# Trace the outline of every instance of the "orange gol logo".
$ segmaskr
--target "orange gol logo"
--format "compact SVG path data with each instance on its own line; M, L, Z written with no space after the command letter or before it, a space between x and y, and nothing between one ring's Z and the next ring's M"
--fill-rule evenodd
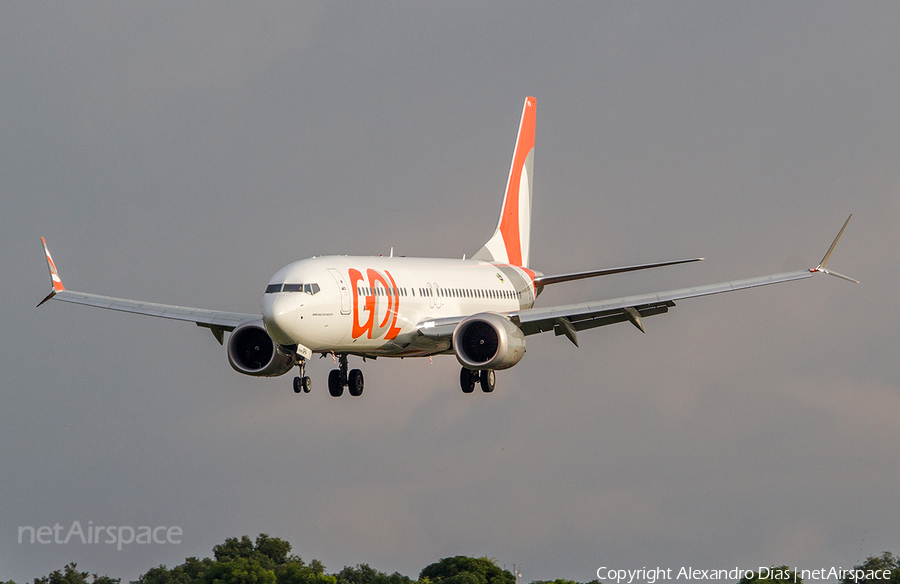
M396 325L399 310L400 298L398 288L390 273L386 270L382 273L370 268L365 271L368 279L367 294L360 294L360 283L366 283L366 279L359 270L351 268L348 272L350 281L350 287L353 294L353 309L352 338L357 339L364 335L369 339L376 339L382 337L386 340L394 340L401 330ZM376 325L377 315L382 315L380 322ZM362 316L365 322L360 322Z

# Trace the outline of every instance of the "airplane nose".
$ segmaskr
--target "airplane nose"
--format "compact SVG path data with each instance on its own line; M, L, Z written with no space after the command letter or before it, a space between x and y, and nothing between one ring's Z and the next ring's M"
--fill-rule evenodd
M301 303L294 295L272 294L265 297L263 304L263 321L267 332L278 344L289 345L297 343L295 327L298 319L298 309Z

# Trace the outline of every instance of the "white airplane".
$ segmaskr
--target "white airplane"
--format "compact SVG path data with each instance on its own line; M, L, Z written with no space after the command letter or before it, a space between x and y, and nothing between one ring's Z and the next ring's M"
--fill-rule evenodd
M237 372L250 376L277 377L299 367L293 386L295 393L310 392L311 382L304 369L314 353L333 356L340 366L328 375L329 394L338 398L347 387L351 396L361 396L365 384L360 369L348 370L348 357L421 357L453 353L461 365L460 380L462 391L470 394L478 382L484 392L494 391L496 371L514 367L525 355L525 336L552 331L578 345L577 332L628 320L644 333L643 318L667 312L678 300L807 278L820 272L856 282L825 267L849 220L849 216L820 264L816 268L670 291L546 308L533 308L544 286L574 280L698 261L703 257L548 276L529 268L536 99L528 96L525 101L498 226L486 244L469 259L350 256L320 256L294 262L275 272L264 292L261 314L244 314L149 303L66 290L42 237L53 290L38 306L50 299L189 322L208 328L222 345L227 331L227 360Z

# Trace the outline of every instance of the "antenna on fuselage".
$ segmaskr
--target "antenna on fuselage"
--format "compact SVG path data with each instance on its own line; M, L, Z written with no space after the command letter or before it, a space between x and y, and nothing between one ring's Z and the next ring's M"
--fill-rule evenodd
M390 253L389 257L393 258L393 249L395 248L391 247L390 249Z

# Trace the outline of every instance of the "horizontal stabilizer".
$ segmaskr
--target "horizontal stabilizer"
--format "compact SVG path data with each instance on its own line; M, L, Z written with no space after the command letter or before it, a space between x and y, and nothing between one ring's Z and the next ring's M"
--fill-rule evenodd
M580 272L553 276L539 276L534 279L535 287L588 278L628 272L693 262L701 261L705 258L694 258L663 262L636 265L605 269Z

